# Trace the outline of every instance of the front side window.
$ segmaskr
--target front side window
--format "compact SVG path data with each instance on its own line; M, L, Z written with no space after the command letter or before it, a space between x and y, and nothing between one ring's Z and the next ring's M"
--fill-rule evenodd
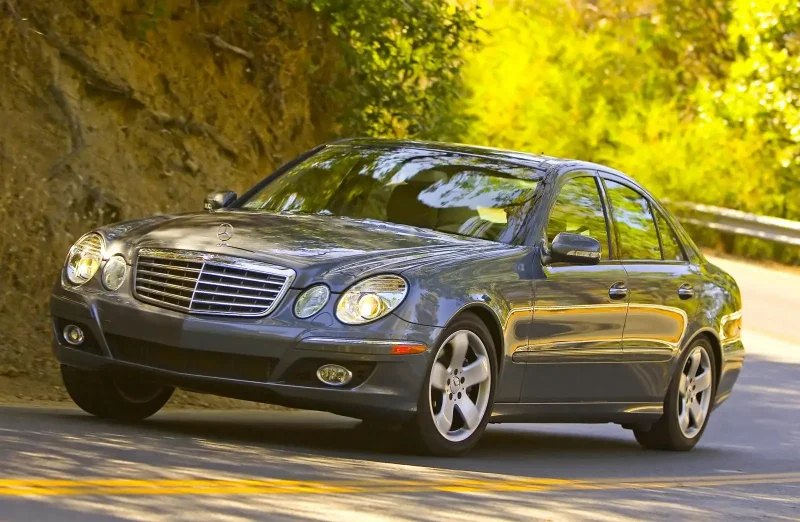
M664 260L679 261L685 261L685 257L679 241L674 231L667 221L665 217L660 211L656 210L656 216L662 247Z
M619 234L620 248L620 260L661 260L662 258L658 235L653 217L651 206L645 197L629 187L607 179L605 183L613 217Z
M505 163L486 158L420 149L387 147L357 147L342 145L328 147L292 168L251 196L239 207L244 210L330 215L356 219L378 220L458 235L512 244L519 239L523 225L536 202L539 173L529 168Z
M547 239L550 244L560 232L566 232L586 235L599 241L601 245L601 259L609 259L609 246L606 221L595 177L584 176L570 179L564 185L560 191L549 219L547 227Z

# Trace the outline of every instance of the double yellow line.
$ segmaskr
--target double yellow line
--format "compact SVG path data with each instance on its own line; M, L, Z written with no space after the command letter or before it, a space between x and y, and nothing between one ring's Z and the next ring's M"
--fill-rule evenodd
M540 478L518 478L512 477L485 479L429 480L382 480L316 481L273 479L184 479L0 479L0 496L106 495L243 495L415 493L436 491L460 493L513 491L526 492L573 490L652 489L688 487L711 487L800 483L800 472L789 473L722 475L688 478L648 478L583 480Z

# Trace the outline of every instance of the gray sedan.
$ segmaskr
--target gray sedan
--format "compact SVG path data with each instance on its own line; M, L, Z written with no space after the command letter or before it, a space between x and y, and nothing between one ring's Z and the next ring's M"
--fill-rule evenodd
M208 195L203 212L148 218L101 227L81 237L70 250L51 299L55 351L68 393L83 410L101 417L141 420L157 412L169 399L175 387L255 401L323 411L400 426L415 450L438 455L458 455L475 445L489 422L613 422L630 429L645 448L689 450L700 440L712 411L730 395L745 357L740 335L741 299L735 280L705 259L683 229L655 198L628 176L602 165L493 149L422 142L355 139L323 145L291 161L240 197L229 191Z

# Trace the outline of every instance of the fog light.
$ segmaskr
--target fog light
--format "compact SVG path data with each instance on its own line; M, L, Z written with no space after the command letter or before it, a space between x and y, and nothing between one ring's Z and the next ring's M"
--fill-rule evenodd
M335 364L326 364L319 368L316 373L319 380L327 385L336 386L345 386L352 378L352 372L346 368Z
M76 346L82 344L85 338L84 334L81 328L75 325L67 325L63 331L63 335L67 343L71 345Z

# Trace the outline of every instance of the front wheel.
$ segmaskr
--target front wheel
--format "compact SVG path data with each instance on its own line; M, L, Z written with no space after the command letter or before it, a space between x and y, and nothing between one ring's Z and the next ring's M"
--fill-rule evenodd
M456 456L462 454L475 445L485 429L491 414L497 373L497 364L494 345L491 335L483 322L473 314L465 313L454 321L443 334L442 341L435 350L421 392L416 416L407 428L415 445L414 449L428 455L445 456Z
M665 398L663 416L647 430L638 428L633 430L637 441L645 448L678 451L687 451L693 448L701 437L707 425L716 391L716 369L713 349L705 339L700 339L691 345L682 358Z
M174 388L159 385L133 375L129 376L114 376L101 372L83 370L62 365L61 370L63 382L68 393L74 402L83 410L98 417L122 420L141 420L151 416L157 412L165 405L172 395Z

